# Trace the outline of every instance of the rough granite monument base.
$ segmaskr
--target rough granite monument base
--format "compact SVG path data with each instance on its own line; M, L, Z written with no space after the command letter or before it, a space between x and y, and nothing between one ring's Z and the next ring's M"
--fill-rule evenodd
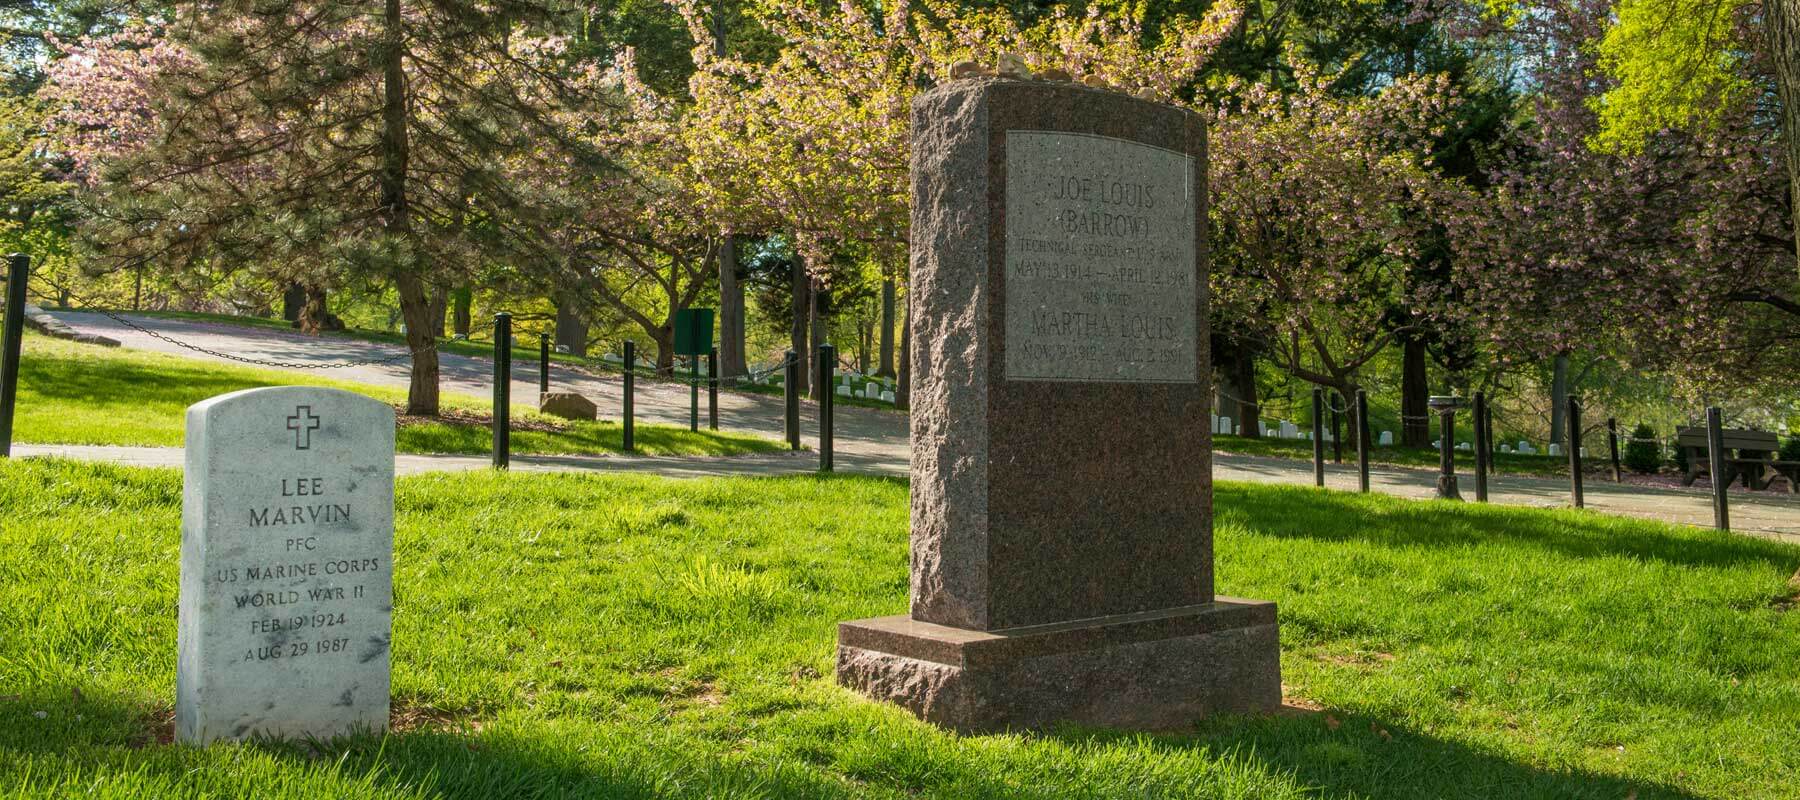
M839 623L837 682L867 696L901 705L925 721L964 732L1046 728L1062 722L1131 729L1179 729L1216 713L1267 713L1278 709L1281 699L1276 609L1272 602L1220 597L1214 603L1141 613L995 631L974 631L918 621L904 615Z

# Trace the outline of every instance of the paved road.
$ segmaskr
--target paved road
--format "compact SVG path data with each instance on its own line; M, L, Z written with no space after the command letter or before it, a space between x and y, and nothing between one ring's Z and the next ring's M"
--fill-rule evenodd
M261 359L322 364L399 354L403 348L332 337L310 337L284 331L152 318L132 318L155 331L207 348ZM516 470L590 470L652 473L682 477L807 472L817 465L812 453L723 458L514 456ZM863 408L837 408L836 457L839 470L904 477L908 470L907 420L904 414ZM1699 489L1670 489L1590 481L1585 493L1589 509L1695 525L1711 525L1710 495ZM1732 521L1737 530L1800 542L1800 499L1789 494L1732 492ZM1312 472L1308 462L1220 453L1215 458L1215 479L1270 483L1311 484ZM781 438L781 401L778 397L722 392L720 402L721 428ZM20 455L55 455L139 465L179 466L180 449L39 445L16 445ZM1562 507L1569 501L1566 480L1501 475L1490 483L1490 498L1497 503L1538 507ZM55 315L80 331L101 333L134 347L218 361L143 334L95 313L59 312ZM684 386L640 381L637 408L641 418L671 424L686 425L688 396ZM491 361L443 353L443 390L485 396L490 392ZM1430 498L1434 492L1434 472L1380 467L1370 472L1373 490L1409 498ZM616 378L597 378L559 369L553 375L553 388L580 391L605 408L619 408L621 388ZM400 473L483 468L487 457L400 454L396 461ZM340 379L404 387L409 376L403 363L317 371ZM536 390L536 359L514 366L514 397L530 398ZM1352 467L1330 466L1326 485L1354 491L1357 475ZM817 428L812 406L802 412L809 445Z

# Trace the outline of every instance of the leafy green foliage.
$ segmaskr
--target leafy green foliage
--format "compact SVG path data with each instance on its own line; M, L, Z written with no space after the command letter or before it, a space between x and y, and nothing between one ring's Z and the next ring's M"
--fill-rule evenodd
M1602 125L1595 142L1604 148L1633 153L1640 151L1649 137L1662 129L1717 125L1726 114L1737 113L1739 101L1754 89L1737 69L1747 54L1738 38L1735 16L1743 0L1620 0L1616 21L1599 44L1600 65L1617 81L1614 87L1595 100Z
M1630 439L1625 446L1622 461L1626 467L1636 472L1647 474L1653 474L1659 471L1663 462L1660 445L1655 441L1656 435L1655 430L1647 424L1640 423L1632 430Z

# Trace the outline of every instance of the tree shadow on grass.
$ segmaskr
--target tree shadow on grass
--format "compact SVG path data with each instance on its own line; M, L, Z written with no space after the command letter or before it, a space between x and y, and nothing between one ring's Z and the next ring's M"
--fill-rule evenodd
M22 389L42 399L73 401L100 406L118 404L138 406L158 404L185 406L218 394L271 384L266 382L222 374L217 367L196 362L194 366L171 363L148 364L108 359L82 359L40 354L28 354L21 361L20 385Z
M1483 505L1404 501L1298 487L1263 487L1247 492L1228 485L1215 489L1215 523L1236 524L1259 535L1335 542L1364 541L1397 547L1460 548L1487 543L1536 547L1576 558L1624 557L1698 567L1732 567L1759 565L1791 571L1800 560L1800 547L1753 537L1703 529L1665 528L1640 521L1581 511L1550 512L1509 509Z
M662 737L657 731L595 727L591 732L548 721L543 732L477 731L481 723L428 714L430 724L381 736L361 735L324 743L258 742L246 746L273 759L298 783L317 785L321 793L351 785L452 798L705 798L732 797L800 798L855 797L859 783L836 770L799 761L722 758L676 733ZM1383 719L1334 712L1324 713L1211 719L1190 735L1147 735L1118 731L1069 729L1039 736L1080 747L1116 745L1149 753L1178 753L1232 761L1269 779L1290 779L1316 796L1423 800L1441 798L1695 798L1680 788L1583 771L1540 768L1483 750L1401 728ZM86 696L56 712L64 720L84 712L90 728L26 733L9 712L0 723L0 743L54 771L139 776L200 793L241 791L240 776L215 768L236 756L168 745L169 712L123 698ZM918 751L902 741L877 745L897 766L863 775L864 785L922 797L1061 799L1071 790L1066 786L1021 784L1021 775L982 770L980 759L937 765L919 774ZM985 751L984 737L969 737L950 746ZM1083 765L1044 762L1043 769L1083 771Z
M1574 769L1550 769L1522 763L1502 755L1406 729L1385 719L1336 711L1312 712L1286 708L1279 714L1260 717L1223 716L1202 722L1195 734L1147 736L1121 731L1069 730L1056 733L1054 737L1073 744L1132 742L1135 746L1162 751L1202 750L1220 757L1238 758L1290 777L1319 797L1379 798L1383 800L1438 800L1442 798L1589 798L1615 800L1623 798L1679 800L1699 797L1678 787Z

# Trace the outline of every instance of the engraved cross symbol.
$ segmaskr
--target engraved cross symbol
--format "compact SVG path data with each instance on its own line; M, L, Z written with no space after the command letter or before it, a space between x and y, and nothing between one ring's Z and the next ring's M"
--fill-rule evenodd
M298 405L294 415L287 417L287 428L295 432L297 450L305 450L310 449L310 433L322 427L320 418L313 416L308 405Z

